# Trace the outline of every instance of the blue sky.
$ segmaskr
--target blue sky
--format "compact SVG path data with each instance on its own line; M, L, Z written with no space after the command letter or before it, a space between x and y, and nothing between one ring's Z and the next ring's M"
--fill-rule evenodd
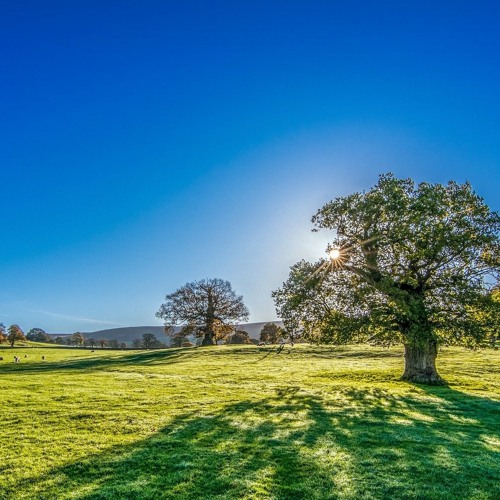
M444 1L420 2L271 1L144 2L90 0L65 2L0 2L0 169L1 173L0 322L55 332L92 331L108 327L162 324L154 316L165 295L187 282L211 276L229 280L250 309L252 322L276 319L270 293L286 279L289 267L302 258L315 259L323 255L329 234L311 233L310 219L317 209L334 197L371 187L383 171L433 182L468 181L493 209L499 210L500 166L500 8L497 2Z

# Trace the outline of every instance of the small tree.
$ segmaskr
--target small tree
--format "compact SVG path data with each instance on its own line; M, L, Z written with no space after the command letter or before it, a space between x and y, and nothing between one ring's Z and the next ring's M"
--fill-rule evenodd
M171 337L170 346L171 347L181 347L183 343L189 342L189 339L179 331L180 332L172 333Z
M282 339L284 332L282 328L274 323L266 323L261 330L260 335L260 341L274 344L278 342L281 337Z
M51 338L43 329L39 328L31 328L26 335L27 340L38 342L50 343L52 340Z
M142 339L134 339L132 343L133 348L139 349L142 348L143 344L142 343Z
M403 380L432 384L444 383L436 369L435 361L440 343L464 345L470 347L489 344L489 332L486 321L479 320L478 311L485 311L487 296L500 272L500 215L490 210L468 184L461 185L451 182L446 185L423 183L416 187L412 179L396 179L390 174L381 176L378 184L368 191L338 198L326 204L313 218L316 228L335 230L333 240L328 249L328 258L312 264L303 261L293 266L288 281L273 294L279 316L296 315L307 338L339 344L351 341L367 341L384 345L401 342L405 348L405 368Z
M7 339L7 336L5 332L6 332L5 327L3 323L0 323L0 344L4 343Z
M226 337L234 328L235 323L247 319L249 314L247 309L244 305L242 296L237 296L233 290L229 282L219 279L207 279L196 282L188 283L173 293L166 296L166 301L155 315L165 321L166 331L174 332L174 325L182 325L181 334L185 336L192 335L202 338L202 345L213 345L220 339Z
M80 332L75 332L71 337L71 343L76 346L82 346L85 340L83 334Z
M108 343L108 347L110 348L117 349L119 348L119 341L116 339L110 339Z
M24 333L21 328L17 325L10 325L8 329L8 334L7 338L10 343L10 346L13 347L16 341L25 341L26 339Z
M144 333L143 336L142 340L142 344L144 348L149 349L155 347L159 342L155 335L150 333Z
M228 343L231 344L247 344L251 343L250 340L249 333L243 330L236 330L234 334L232 335L231 336Z
M65 338L61 336L57 336L55 339L55 343L59 345L65 345L66 343L66 342Z
M102 338L98 340L98 344L99 344L101 348L105 348L105 345L106 347L108 341L106 340L108 339L104 339Z

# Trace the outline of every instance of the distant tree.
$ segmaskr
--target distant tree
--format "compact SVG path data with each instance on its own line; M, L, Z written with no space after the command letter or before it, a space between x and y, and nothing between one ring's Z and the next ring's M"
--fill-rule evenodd
M233 328L235 323L248 318L249 313L243 302L242 296L237 296L233 290L229 282L219 279L206 279L196 282L188 283L173 293L166 296L166 302L162 304L156 316L164 320L166 327L172 331L175 325L182 325L181 333L185 336L194 335L202 339L202 345L214 345L218 339L226 337Z
M334 230L334 238L328 249L328 258L313 264L303 261L293 266L288 281L278 290L273 292L278 314L296 318L308 339L337 344L356 341L367 341L384 345L399 343L405 347L405 370L402 378L411 382L431 384L443 384L435 365L439 344L453 344L475 347L489 344L489 331L486 323L478 320L478 311L485 311L488 293L500 272L500 215L489 208L468 183L461 185L451 181L447 185L423 183L417 185L410 179L398 179L390 174L380 177L378 184L368 191L338 198L324 205L313 218L316 229Z
M21 328L17 325L10 325L8 329L8 333L7 338L12 348L13 347L14 347L15 342L18 341L22 341L26 340L24 333Z
M98 343L102 349L103 348L107 345L108 342L107 339L104 339L102 338L98 340Z
M260 341L274 344L278 342L280 338L282 338L284 334L283 328L282 328L274 323L266 323L261 330L260 335Z
M487 340L491 347L496 347L496 343L500 338L500 289L497 285L491 292L485 295L481 308L476 308L474 311L474 315L479 324L485 329Z
M33 341L36 342L41 342L50 343L52 340L50 336L42 329L40 328L32 328L27 332L26 336L27 340Z
M138 349L143 347L142 340L143 339L134 339L132 343L133 348Z
M85 340L83 334L80 332L75 332L71 337L71 343L76 346L82 346Z
M123 349L127 348L127 343L125 342L121 342L119 346L122 350Z
M115 349L119 348L119 341L116 339L110 339L108 343L108 347Z
M97 345L97 341L93 338L89 338L84 340L84 345L89 347L93 348Z
M231 344L247 344L251 343L250 338L248 332L247 332L243 330L236 330L234 334L230 336L228 343Z
M3 323L0 323L0 344L1 344L8 340L7 339L6 331L5 327Z
M178 333L172 334L171 338L170 347L181 347L183 343L189 342L189 339L184 335L180 332L176 332Z
M59 345L64 345L66 344L66 340L65 338L61 336L57 336L55 339L55 343Z
M143 334L142 342L142 346L147 349L158 347L160 343L159 341L154 334L148 333L144 333L146 334Z

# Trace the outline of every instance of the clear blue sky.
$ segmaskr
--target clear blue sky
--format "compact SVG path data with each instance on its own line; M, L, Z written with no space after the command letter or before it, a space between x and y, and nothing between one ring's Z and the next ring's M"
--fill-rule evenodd
M1 171L0 322L55 332L91 331L108 327L162 324L154 316L165 295L189 281L213 276L229 280L250 309L252 322L276 319L270 293L286 279L290 265L301 259L322 257L329 234L311 233L310 216L331 198L370 187L384 171L433 182L468 181L493 209L500 209L500 3L493 1L269 1L49 1L0 1L0 167Z

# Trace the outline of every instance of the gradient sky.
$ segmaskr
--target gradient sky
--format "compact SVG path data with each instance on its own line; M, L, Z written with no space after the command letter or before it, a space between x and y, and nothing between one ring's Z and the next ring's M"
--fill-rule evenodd
M500 210L500 3L493 1L271 1L46 1L0 1L0 169L1 173L0 322L59 333L162 323L154 316L166 294L191 281L213 276L229 280L250 309L252 322L276 319L270 293L287 278L289 267L301 258L316 259L323 255L329 233L311 233L310 217L329 199L372 186L384 171L431 182L468 181L493 209Z

